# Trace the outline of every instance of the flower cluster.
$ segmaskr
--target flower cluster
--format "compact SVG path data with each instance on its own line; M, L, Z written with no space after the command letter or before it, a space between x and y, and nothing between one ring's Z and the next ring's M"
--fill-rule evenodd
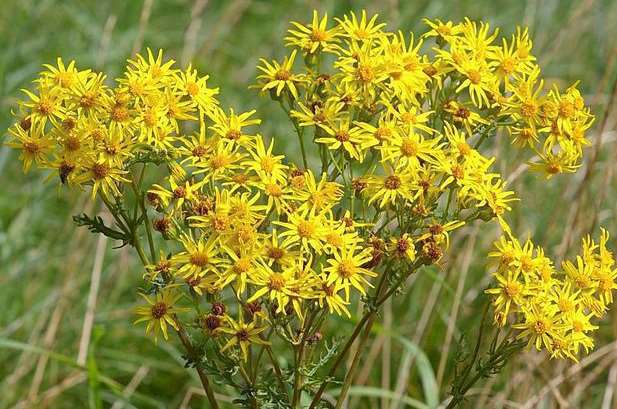
M135 247L145 267L145 305L137 309L138 322L147 321L146 331L168 338L168 325L183 336L185 326L203 335L219 352L234 350L240 366L252 355L251 345L266 347L276 335L295 347L315 338L328 313L350 317L349 305L361 296L370 316L422 266L441 263L451 232L470 222L496 220L509 235L511 230L504 217L515 198L501 175L492 169L496 159L481 152L481 145L502 133L511 135L515 145L532 149L540 159L531 166L549 175L576 170L586 143L584 134L594 120L575 86L545 93L526 30L519 29L511 39L496 43L497 35L487 24L467 21L457 24L426 20L427 31L419 37L389 31L373 16L349 14L330 27L327 17L314 14L311 24L294 23L285 42L293 50L281 62L261 60L257 87L280 104L290 119L303 157L296 162L276 153L273 139L257 134L255 111L241 112L221 108L215 90L190 65L185 71L151 52L128 61L124 75L111 87L103 74L76 68L74 63L46 67L15 113L18 121L10 128L8 145L20 150L25 171L33 164L54 171L61 185L90 189L93 198L100 197L114 218L114 228L86 217L79 219L90 228ZM533 245L520 246L514 239L502 240L502 252L514 252L509 260L502 259L497 277L505 289L489 290L496 297L497 321L503 326L509 314L520 314L525 320L516 326L538 346L543 343L555 357L574 357L581 346L589 348L587 310L598 315L612 299L613 277L604 235L599 247L589 241L579 266L563 265L568 278L581 268L590 275L587 289L576 278L558 279L540 249L533 257ZM577 301L570 315L558 314L556 297L563 293ZM540 316L548 326L538 339L529 332Z
M486 290L491 296L495 311L495 320L498 325L502 326L512 320L514 329L522 330L517 337L526 339L539 350L544 348L554 357L575 359L581 349L587 351L595 345L589 334L599 327L591 323L592 317L601 318L613 300L612 291L617 288L615 281L617 274L614 257L606 247L609 237L606 231L602 230L599 243L595 243L589 236L582 240L581 255L576 257L576 262L566 261L562 264L562 271L557 271L550 259L545 256L542 248L535 245L529 240L522 245L518 240L502 238L496 245L496 250L489 255L497 260L497 267L494 273L498 287Z
M206 88L207 77L197 78L197 72L190 67L185 71L171 70L173 61L163 62L162 51L155 57L150 51L147 59L140 56L130 62L124 77L118 80L118 86L112 89L105 84L105 75L89 70L78 71L73 61L66 66L59 57L56 66L47 65L36 81L36 91L23 90L28 99L19 103L18 122L9 129L10 137L8 145L21 150L21 158L26 172L34 162L38 167L56 170L62 184L73 186L90 185L93 199L100 190L104 200L109 199L110 195L120 195L120 185L128 182L127 169L139 160L139 155L147 150L155 149L162 152L172 149L179 139L179 131L182 121L197 120L198 113L210 111L217 105L214 97L219 90Z
M546 94L527 30L520 29L509 39L497 40L498 30L491 31L488 24L467 20L458 24L427 20L428 30L418 40L412 33L408 38L401 32L393 33L382 30L386 24L378 24L375 16L369 20L365 14L338 19L335 27L327 29L327 15L320 19L315 11L312 23L305 26L295 22L286 43L296 49L282 63L262 61L261 89L270 91L278 97L287 91L299 108L291 112L302 126L317 126L315 140L331 150L344 149L352 159L362 162L369 152L377 151L384 167L395 170L398 163L417 165L418 161L445 172L451 169L454 156L469 156L473 159L463 162L464 174L478 177L489 165L471 154L464 143L470 136L504 128L518 147L531 149L538 157L531 168L543 171L548 176L573 171L579 166L583 147L588 144L585 133L594 120L575 84L561 92L556 86ZM292 70L297 50L301 51L307 64L305 72L297 73ZM318 64L329 56L334 56L333 72L322 72ZM422 53L426 39L435 39L432 55ZM486 192L471 188L471 196L481 201ZM461 130L448 132L449 125ZM448 144L455 149L449 152L444 150ZM484 180L484 190L491 180Z

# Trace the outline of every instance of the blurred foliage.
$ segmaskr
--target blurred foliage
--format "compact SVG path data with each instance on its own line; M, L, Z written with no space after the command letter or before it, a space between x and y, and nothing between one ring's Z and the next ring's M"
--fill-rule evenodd
M389 26L407 30L417 30L423 16L457 20L466 17L486 20L512 33L518 25L528 25L535 43L533 47L546 76L568 83L578 78L601 124L616 74L611 62L617 36L617 1L539 0L516 1L494 0L343 1L255 0L207 0L199 18L191 18L197 0L3 0L0 9L0 127L5 130L11 121L10 111L20 88L28 87L43 63L55 61L58 56L117 75L135 48L164 48L168 55L185 64L189 58L200 71L211 74L211 84L221 87L223 103L243 109L255 108L264 122L260 132L284 140L290 126L276 104L247 87L253 82L259 57L281 57L284 52L281 41L290 20L308 20L314 7L333 16L364 8L379 13ZM98 239L72 224L71 217L88 199L78 193L56 192L40 173L24 175L13 151L0 147L0 407L104 408L125 400L126 407L180 407L195 379L180 364L183 358L174 344L155 344L143 337L141 328L133 328L131 312L142 273L126 248L113 254L107 242L95 319L98 339L84 371L75 366ZM466 262L465 247L473 241L474 256L467 274L453 339L472 333L484 300L481 291L487 283L484 258L496 233L478 225L455 237L446 270L418 277L407 294L396 299L391 312L398 325L379 336L414 340L424 358L418 371L412 368L406 392L410 399L423 396L421 377L436 372L460 275ZM573 198L572 186L579 183L584 170L574 177L555 178L549 185L531 175L517 179L513 187L526 200L509 215L518 232L531 235L548 249L555 250L572 222L568 217ZM526 367L542 358L528 353L493 382L492 389L504 399L524 402L562 369L544 361L534 371ZM609 179L608 194L601 203L593 200L614 163L613 133L607 132L604 138L607 143L589 180L585 182L582 229L592 227L584 222L595 216L615 235L615 179ZM375 408L379 399L393 394L381 388L381 355L368 375L367 388L353 388L352 407ZM599 408L607 381L602 371L573 403L573 407ZM401 356L410 355L409 348L387 340L391 346L390 387L393 391ZM613 340L617 319L604 319L598 344L603 345ZM129 399L123 398L123 389L138 374L147 372ZM507 385L513 374L530 371L517 385ZM62 389L59 397L53 388L72 377L79 380ZM203 398L195 396L187 407L208 407ZM495 148L509 150L506 135L496 141ZM294 138L283 148L287 154L297 154ZM440 385L439 394L442 399L448 392L448 379ZM511 172L517 163L513 160L498 164ZM613 129L613 120L609 118L605 131ZM567 381L565 391L571 391L574 381ZM497 399L489 407L504 405ZM331 334L339 334L335 326L330 327Z

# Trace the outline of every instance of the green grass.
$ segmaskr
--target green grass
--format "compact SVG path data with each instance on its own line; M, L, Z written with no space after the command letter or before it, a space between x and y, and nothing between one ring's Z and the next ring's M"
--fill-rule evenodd
M379 14L395 28L420 31L422 16L456 20L467 16L492 22L509 34L520 24L530 25L536 52L546 77L567 84L579 79L600 125L617 74L612 61L617 33L617 1L590 2L548 0L508 1L475 0L457 1L269 1L232 0L207 2L194 42L186 40L193 0L155 0L146 23L140 23L143 1L4 0L0 12L0 127L5 130L11 122L10 111L17 96L47 61L76 59L81 66L98 66L113 78L119 74L143 30L142 47L164 48L170 56L180 61L194 49L193 65L211 75L211 83L221 88L222 103L244 109L257 108L264 134L276 136L284 153L298 155L298 147L276 104L247 88L254 80L258 58L283 56L282 40L289 20L308 20L313 6L333 16L364 7ZM83 367L76 364L98 238L73 225L70 218L89 202L82 194L59 191L39 173L23 174L15 153L2 146L0 156L0 407L100 408L123 402L127 408L178 408L192 386L199 386L193 374L183 369L181 354L176 343L154 343L143 336L143 328L130 325L142 274L132 253L126 249L112 252L109 242L105 251L89 359ZM440 401L447 395L449 378L437 384L442 349L457 292L463 296L454 326L454 342L465 334L474 337L483 301L482 290L487 283L485 257L498 231L482 224L455 235L445 268L418 277L405 295L396 298L383 315L395 318L395 326L375 329L375 340L384 341L391 352L377 354L369 370L360 373L365 385L352 388L351 408L373 408L392 395L404 356L416 356L405 387L406 403ZM604 177L615 170L614 115L610 111L599 159L579 195L574 193L586 169L573 176L546 181L526 173L512 184L522 199L509 217L521 238L530 235L555 255L564 236L571 229L576 240L602 223L617 237L615 218L617 181L612 175L602 196ZM548 362L538 354L528 353L511 364L468 402L468 407L510 407L509 402L524 403L570 364ZM615 385L606 379L617 357L613 353L559 384L560 399L550 392L537 407L557 408L559 399L571 402L571 407L600 408L606 389ZM504 138L496 142L501 158L498 165L508 174L520 164ZM612 342L617 332L617 315L603 319L597 342L600 347ZM352 324L341 320L326 327L325 336L335 335ZM574 222L567 217L576 202L582 207L581 217ZM194 396L187 407L208 408L202 396ZM140 376L134 392L125 398L122 390ZM384 361L391 384L382 386ZM453 341L448 362L452 362L458 347ZM583 381L589 383L574 397ZM598 138L598 124L591 135ZM466 251L472 241L472 254Z

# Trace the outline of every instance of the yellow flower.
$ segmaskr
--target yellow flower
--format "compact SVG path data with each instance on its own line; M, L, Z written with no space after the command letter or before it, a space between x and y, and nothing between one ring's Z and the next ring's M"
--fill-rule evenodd
M342 148L343 151L348 153L350 157L360 162L364 161L365 152L368 148L376 144L374 140L368 136L366 130L357 126L352 126L350 115L345 115L335 121L335 125L331 125L323 126L328 136L316 138L315 142L327 145L328 149L333 150L338 150Z
M352 89L361 94L365 101L365 104L371 102L375 95L375 89L389 77L386 71L381 58L375 49L371 46L370 41L359 45L353 42L350 49L345 49L334 65L337 68L343 73L342 84L349 83Z
M284 245L279 238L278 232L276 228L273 228L268 240L264 242L261 254L263 259L265 259L268 265L272 267L275 265L279 268L283 268L291 266L299 257L299 252L295 250L292 250L294 244L288 244Z
M504 326L507 322L511 306L513 303L517 310L523 305L528 291L524 283L519 280L519 271L508 270L502 273L495 273L494 276L498 283L498 287L485 290L484 292L493 296L493 305L495 309L495 315L496 323L500 326Z
M388 111L392 114L404 131L403 133L411 133L417 131L422 131L428 134L432 134L436 131L427 125L428 122L434 114L434 111L419 112L418 108L414 106L408 107L403 104L399 104L395 106L388 105Z
M276 307L276 313L282 313L290 301L292 297L300 297L307 298L310 294L310 283L304 280L300 281L295 278L296 271L294 267L284 269L279 272L274 271L266 264L260 264L251 278L251 283L258 288L248 299L247 302L251 303L265 296L270 302L274 302L273 307Z
M289 29L289 36L285 37L286 45L293 46L299 47L305 54L316 54L320 52L332 52L336 51L336 38L338 34L338 27L327 29L328 21L327 13L320 19L317 10L314 10L311 24L306 25L296 22L290 22L295 29Z
M177 70L172 68L175 63L175 60L163 61L163 50L159 49L156 58L149 47L147 50L148 59L144 58L142 55L138 54L134 60L128 60L127 71L141 73L151 80L156 84L162 84L173 81Z
M298 242L302 249L308 252L313 250L319 253L323 250L323 242L326 232L323 221L323 215L307 210L300 213L296 212L289 215L288 222L275 221L274 223L287 229L278 236L284 239L283 246L289 246Z
M256 111L254 110L246 112L240 114L236 114L233 109L230 109L230 113L226 114L221 108L215 107L211 112L207 113L209 118L215 123L210 127L221 139L233 145L234 144L245 145L251 142L254 136L250 134L246 134L243 128L260 124L262 120L255 118L251 118Z
M199 133L196 135L192 135L181 138L182 146L178 147L178 152L185 158L180 161L181 164L189 163L191 165L195 165L205 159L208 155L212 153L213 147L213 140L206 137L206 127L200 120Z
M517 337L518 339L528 338L528 346L534 346L538 351L543 347L552 353L554 339L560 336L564 329L564 325L559 323L559 317L556 308L547 305L543 306L533 304L527 307L523 307L524 322L518 324L514 324L513 328L523 330Z
M343 223L336 221L330 221L327 231L324 236L324 249L327 254L332 254L337 251L340 251L347 246L361 242L361 240L355 232L351 231L347 231L347 226Z
M54 124L63 119L66 111L62 103L63 98L60 92L55 88L51 88L47 90L40 88L38 95L27 90L23 89L22 90L29 98L30 102L21 102L21 108L29 110L30 114L29 118L32 123L40 122L43 128L48 120Z
M253 321L248 324L243 322L242 318L238 321L233 320L231 317L227 317L226 324L225 326L221 327L220 331L231 336L225 345L219 350L223 352L237 345L239 346L244 360L245 362L248 358L248 349L251 344L260 345L267 345L270 343L262 339L260 335L267 327L257 327L257 323Z
M177 183L175 177L167 177L170 186L169 190L160 185L156 184L148 191L149 193L156 194L162 202L164 207L167 207L173 200L174 204L174 208L178 209L182 207L185 202L190 202L196 199L196 197L203 183L202 182L193 183L185 180L184 184Z
M257 267L255 254L246 248L242 248L237 252L224 245L223 249L226 255L231 259L226 270L220 274L219 280L217 285L220 289L234 282L236 283L235 291L238 297L245 293L249 278L254 275Z
M218 239L213 237L206 239L202 236L196 239L187 234L183 234L180 238L180 242L185 250L172 256L172 261L179 265L176 274L184 278L200 276L202 277L211 272L216 272L220 266L222 260L219 256L220 252Z
M4 143L10 147L20 149L21 153L19 158L23 163L23 169L26 173L34 163L38 166L44 166L47 162L48 156L51 152L53 148L54 142L50 137L43 132L42 122L38 122L32 123L30 119L27 121L23 121L12 126L9 130L9 141Z
M323 273L320 277L321 286L318 295L318 302L320 307L327 306L330 313L335 313L339 315L346 315L349 319L351 315L347 307L351 303L342 298L340 294L345 287L345 285L341 283L336 283L328 284L328 275Z
M48 70L41 73L41 84L47 87L58 87L66 91L70 91L73 87L77 86L80 82L85 80L90 75L90 70L78 71L75 65L75 61L70 61L68 65L65 65L62 58L58 57L56 61L57 66L49 64L44 64L44 67Z
M414 175L406 166L399 166L395 168L390 167L386 170L387 174L383 176L373 176L369 181L369 203L377 203L380 208L384 208L389 205L395 205L398 200L403 202L413 200L414 194L412 190L415 179Z
M387 24L383 23L375 23L378 17L377 13L368 20L366 10L362 10L360 18L358 18L354 12L350 12L349 15L345 15L343 19L335 18L341 30L341 35L357 41L365 41L377 38L382 35L382 29Z
M326 174L322 174L321 179L317 182L313 173L310 169L304 173L304 184L303 188L296 191L296 199L302 202L298 210L299 212L306 211L310 211L318 213L323 213L328 211L339 202L342 195L342 186L338 183L333 181L329 181Z
M195 171L193 175L205 174L204 181L217 181L225 179L237 169L241 168L240 161L246 157L246 154L240 153L238 149L231 144L226 143L222 141L218 141L213 147L211 151L201 160L196 162L195 165L200 170Z
M149 305L137 307L134 312L140 317L133 323L135 324L143 322L147 322L146 329L146 335L153 333L156 341L160 332L162 332L165 339L168 340L168 325L178 331L178 325L175 320L175 315L178 313L188 311L188 308L178 307L174 304L182 297L182 293L168 287L161 290L153 296L139 293Z
M327 125L331 123L340 116L340 112L344 105L341 101L328 100L322 105L316 105L309 107L302 102L298 102L298 106L300 107L300 111L291 109L290 114L292 118L296 119L300 126L316 126Z
M254 148L248 150L252 159L244 162L242 165L247 169L254 171L260 177L264 176L280 182L286 182L286 174L285 172L288 166L281 163L285 155L274 155L273 153L274 141L272 140L267 149L263 139L260 135L256 135Z
M78 81L73 85L68 96L69 100L78 113L93 117L103 114L105 100L109 98L109 91L104 83L106 76L101 73L89 73L85 78Z
M359 122L355 123L368 132L373 138L377 145L386 145L399 136L400 129L394 118L392 118L388 115L381 115L375 127L371 123Z
M374 277L378 274L363 267L361 267L372 259L371 248L362 249L351 243L348 247L344 247L339 251L334 251L333 257L327 260L329 265L322 270L328 275L326 285L338 285L342 286L345 292L345 301L349 301L350 297L350 287L357 289L361 294L365 295L366 291L365 287L373 287L365 277Z
M534 67L533 62L535 59L529 52L532 44L529 44L529 49L519 48L527 46L522 43L522 33L518 27L519 38L513 35L509 45L506 39L502 39L502 46L495 49L493 54L490 59L495 60L497 64L496 74L498 79L503 82L506 89L508 88L512 76L516 74L530 74Z
M189 65L186 70L179 73L178 83L179 87L189 99L203 111L206 112L211 112L218 102L216 100L214 96L219 93L219 88L208 88L207 85L208 75L206 75L199 77L196 69L193 69L191 65Z
M450 41L456 36L462 32L462 27L459 23L455 25L452 21L443 22L439 19L432 20L424 17L423 22L428 25L432 29L423 34L423 37L438 37L445 41Z
M297 85L304 81L303 76L292 72L297 51L294 49L289 57L285 57L281 64L274 59L271 63L264 59L260 59L262 66L256 67L264 73L256 78L262 80L261 87L261 91L273 90L278 98L280 96L282 91L286 89L290 92L294 99L298 99L298 94Z
M486 62L470 59L466 59L460 62L452 64L465 78L462 82L456 89L457 93L465 89L468 89L469 94L474 105L479 108L490 107L489 95L494 88L495 78Z
M415 169L419 168L421 164L426 163L437 164L439 157L443 155L439 138L434 138L426 139L421 135L413 131L403 132L398 133L398 137L392 139L390 144L380 147L382 157L382 161L391 161L398 165Z
M97 192L101 191L104 196L109 197L110 194L117 195L121 194L117 183L129 183L130 181L122 175L129 173L116 167L102 159L93 160L84 166L85 172L78 177L77 178L77 183L87 183L92 185L91 194L93 200L96 196Z

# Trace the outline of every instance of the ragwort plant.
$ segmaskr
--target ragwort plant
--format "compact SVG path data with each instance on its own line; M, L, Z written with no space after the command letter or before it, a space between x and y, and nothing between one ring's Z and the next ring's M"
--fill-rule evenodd
M135 248L144 266L143 305L136 308L137 319L156 340L176 334L185 349L186 366L196 368L212 408L219 407L213 389L236 389L236 403L249 407L332 407L322 396L332 382L343 382L335 408L342 406L381 306L402 290L407 279L427 266L440 266L452 232L475 220L496 221L504 232L490 256L494 261L494 287L486 290L494 313L493 339L484 343L488 302L474 349L457 362L448 407L456 407L476 381L500 370L512 356L527 346L544 351L552 358L575 359L593 347L594 320L603 316L612 301L616 272L612 255L606 248L608 233L603 230L599 242L584 238L581 255L558 268L530 239L521 245L505 220L515 196L481 146L501 134L530 158L529 169L550 177L577 171L588 141L584 135L594 120L576 85L545 90L527 29L518 28L513 36L502 38L485 23L466 20L459 23L424 20L428 28L421 36L389 31L373 16L350 14L332 24L316 12L309 24L293 23L285 42L292 52L282 61L261 61L256 87L282 106L295 131L302 157L295 161L275 153L275 139L260 136L255 111L238 112L220 107L215 89L194 68L179 69L159 51L129 60L124 75L111 86L102 73L78 69L74 62L47 65L15 112L16 122L9 130L8 145L20 150L25 172L33 165L48 170L61 187L89 189L93 200L102 200L114 222L83 214L75 217L75 222ZM322 339L321 329L333 314L352 320L351 301L360 299L363 307L352 332L333 344ZM342 375L341 363L349 358L352 366Z

